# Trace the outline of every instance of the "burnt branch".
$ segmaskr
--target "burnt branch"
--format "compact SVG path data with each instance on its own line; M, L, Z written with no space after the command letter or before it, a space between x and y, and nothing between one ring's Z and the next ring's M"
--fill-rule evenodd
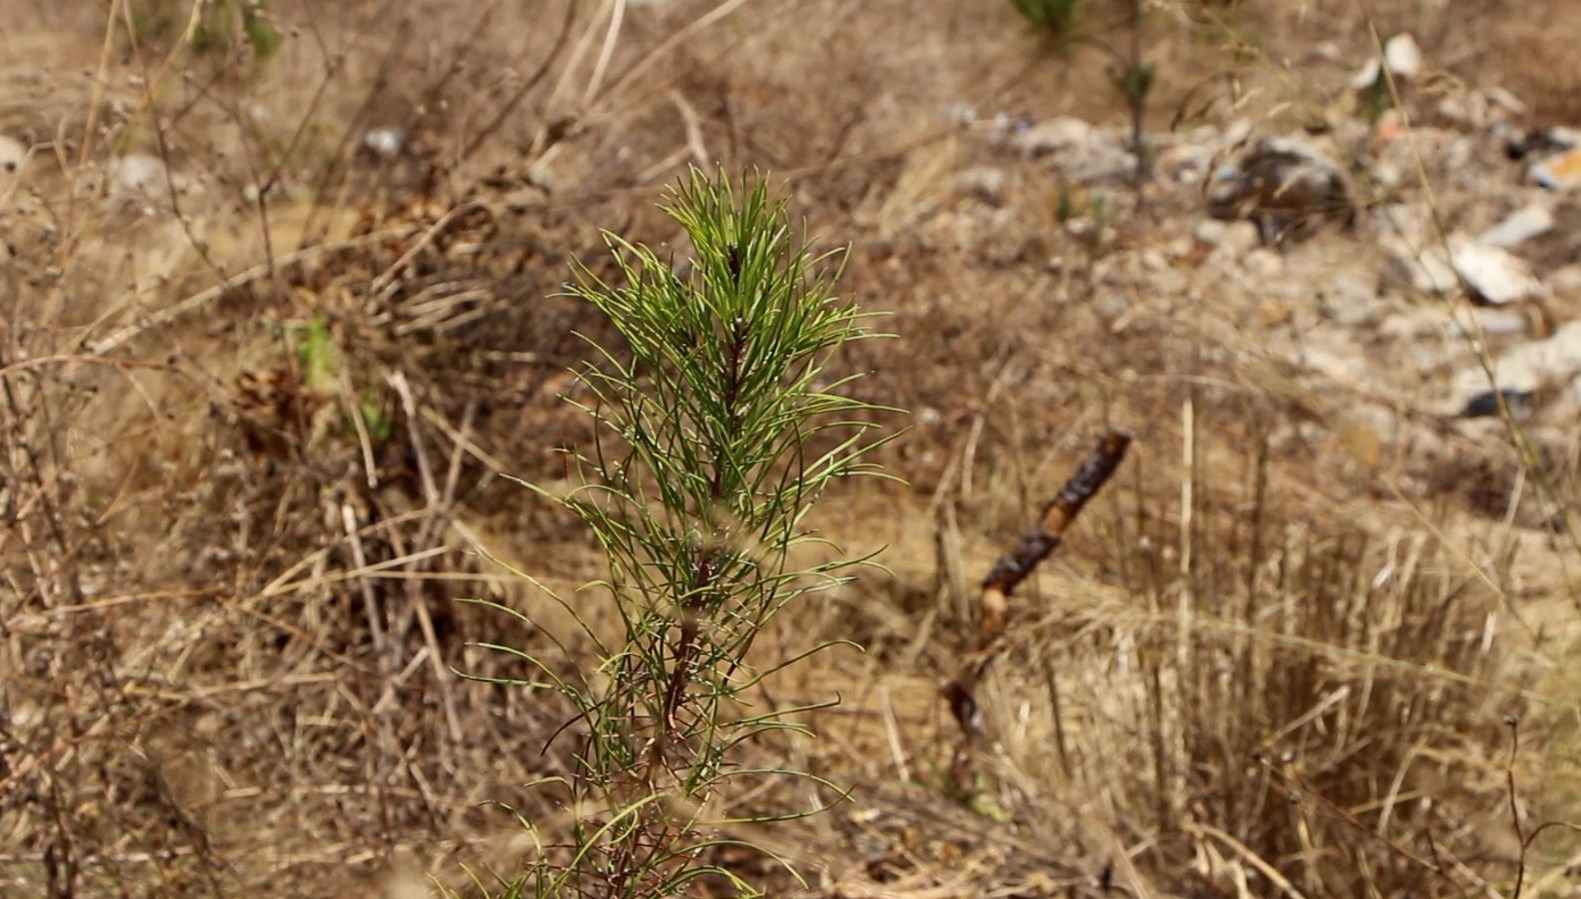
M979 602L980 618L975 647L959 675L942 690L962 734L950 767L958 794L968 796L975 792L977 743L986 735L985 719L973 693L975 685L998 652L1008 614L1010 594L1061 544L1065 533L1083 509L1113 475L1124 458L1132 439L1126 431L1110 430L1053 499L1045 507L1036 528L1021 539L1017 546L995 564L982 582Z
M1008 609L1008 597L1062 541L1065 532L1084 507L1112 476L1124 457L1131 441L1130 434L1112 429L1099 443L1055 497L1045 506L1036 529L1025 535L1015 549L996 563L981 584L980 604L981 612L977 648L985 651L1002 634Z

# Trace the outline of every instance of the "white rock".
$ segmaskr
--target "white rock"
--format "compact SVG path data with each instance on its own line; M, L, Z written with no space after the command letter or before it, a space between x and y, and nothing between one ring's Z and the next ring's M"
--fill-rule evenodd
M1135 168L1135 156L1124 148L1122 139L1114 133L1102 130L1083 120L1072 117L1059 117L1049 121L1030 125L1013 136L1010 141L1012 147L1026 156L1037 158L1050 157L1055 167L1068 179L1080 184L1119 177L1130 172Z
M1015 136L1012 142L1013 146L1022 153L1035 157L1080 147L1098 140L1096 127L1084 120L1072 117L1059 117L1048 121L1032 125Z
M1204 262L1211 267L1223 271L1239 271L1246 254L1261 246L1261 241L1256 225L1249 220L1223 221L1209 219L1203 222L1194 230L1194 238L1214 248Z
M1001 146L1012 136L1020 133L1030 126L1030 122L1023 117L1014 117L1004 112L997 112L986 124L987 141L994 146ZM979 129L985 127L978 124Z
M1420 344L1428 339L1440 338L1446 329L1447 318L1439 307L1418 306L1399 311L1384 318L1376 327L1376 334L1383 342Z
M13 174L20 171L26 162L28 155L27 149L20 141L5 135L0 135L0 176Z
M393 127L380 127L368 130L362 137L362 147L372 155L382 160L392 160L399 156L405 146L405 136L401 130Z
M1520 344L1501 355L1494 367L1498 388L1529 391L1571 383L1581 372L1581 321L1574 321L1562 326L1548 339ZM1453 392L1458 404L1462 404L1475 395L1489 389L1486 374L1480 365L1470 367L1457 375L1453 383Z
M1364 90L1374 85L1380 78L1384 65L1388 66L1388 71L1397 79L1413 78L1420 74L1423 66L1423 57L1420 47L1408 32L1392 36L1385 44L1382 62L1376 55L1372 56L1352 78L1351 85L1354 90Z
M1354 90L1364 90L1372 86L1378 81L1381 71L1381 64L1377 56L1370 57L1363 66L1352 78L1350 84Z
M1478 131L1489 128L1502 130L1508 126L1511 119L1525 115L1526 110L1524 104L1507 90L1497 87L1478 89L1465 87L1452 90L1443 97L1436 106L1438 115L1464 128Z
M1526 113L1528 106L1511 92L1504 88L1495 86L1485 90L1485 95L1491 103L1509 113L1519 115Z
M957 188L963 193L988 203L997 205L1003 201L1007 179L1004 170L988 166L978 166L963 170L956 175Z
M1449 238L1451 263L1458 274L1475 293L1490 304L1501 305L1541 296L1544 292L1544 287L1524 260L1499 247L1476 242L1462 235L1453 235Z
M1373 208L1372 218L1374 227L1383 237L1398 240L1407 245L1419 246L1425 243L1433 232L1432 209L1425 203L1403 203L1381 204Z
M1391 38L1385 45L1384 56L1390 72L1399 77L1412 78L1420 74L1423 67L1423 58L1422 51L1412 35L1408 33L1401 33Z
M1484 335L1497 338L1516 337L1525 335L1531 327L1531 320L1526 314L1518 309L1498 308L1479 308L1474 310L1474 314Z
M1440 294L1450 292L1463 283L1487 304L1501 305L1546 295L1547 290L1525 261L1499 246L1479 242L1458 232L1447 239L1448 249L1435 241L1413 253L1414 244L1396 234L1385 234L1379 242L1389 254L1392 265L1391 273L1418 292Z
M110 192L114 195L131 195L164 196L169 194L170 181L166 167L160 158L145 154L129 154L114 159L109 163L107 173L109 178Z
M1448 254L1443 247L1435 245L1415 251L1412 243L1394 235L1386 235L1379 241L1388 254L1390 265L1386 273L1391 279L1402 283L1416 293L1443 294L1454 289L1460 283Z
M1513 247L1549 231L1555 226L1555 218L1551 207L1538 203L1531 203L1507 217L1497 225L1477 237L1477 243L1497 247Z

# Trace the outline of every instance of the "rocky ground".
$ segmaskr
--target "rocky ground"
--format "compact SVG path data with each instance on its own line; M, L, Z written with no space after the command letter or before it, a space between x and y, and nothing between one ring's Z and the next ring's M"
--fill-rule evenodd
M1557 497L1519 501L1508 480L1516 469L1498 465L1511 425L1523 431L1559 482L1575 459L1573 424L1581 410L1581 346L1575 321L1581 310L1581 132L1561 126L1522 130L1522 102L1505 90L1462 88L1417 100L1415 78L1423 71L1418 49L1392 83L1402 102L1370 122L1349 103L1382 84L1376 60L1360 68L1350 95L1301 128L1276 129L1241 119L1148 137L1149 174L1140 197L1129 187L1137 169L1128 128L1067 117L1044 121L968 118L969 158L954 174L957 190L972 202L959 224L987 244L1013 244L1026 223L1024 179L1053 180L1061 228L1087 243L1087 259L1047 258L1050 269L1088 264L1092 302L1117 331L1143 320L1195 316L1217 352L1259 356L1272 388L1303 407L1316 420L1292 426L1282 437L1296 441L1308 432L1345 444L1363 473L1391 466L1398 486L1419 499L1461 489L1488 514L1515 516L1528 527L1551 523Z

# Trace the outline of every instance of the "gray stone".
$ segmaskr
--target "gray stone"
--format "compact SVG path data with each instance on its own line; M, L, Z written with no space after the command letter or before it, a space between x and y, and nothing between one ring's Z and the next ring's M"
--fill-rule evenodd
M1061 117L1032 125L1015 136L1011 142L1015 149L1034 158L1081 147L1094 142L1098 137L1097 129L1086 121L1072 117Z
M956 186L962 193L990 204L997 205L1003 202L1008 177L1002 169L986 166L977 166L959 172L956 176Z

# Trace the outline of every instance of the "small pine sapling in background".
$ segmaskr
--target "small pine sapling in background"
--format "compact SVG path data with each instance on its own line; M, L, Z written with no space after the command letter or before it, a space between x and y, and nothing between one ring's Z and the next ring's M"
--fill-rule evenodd
M1133 173L1133 184L1139 209L1144 199L1144 187L1150 173L1150 160L1145 138L1145 116L1156 78L1156 66L1145 60L1142 44L1145 0L1122 0L1125 7L1125 26L1131 38L1126 53L1096 35L1098 30L1087 21L1090 11L1097 5L1096 0L1011 0L1011 4L1030 24L1045 46L1055 54L1063 55L1076 45L1089 45L1097 48L1112 59L1106 70L1109 82L1124 102L1129 113L1132 132L1130 143L1136 161Z

